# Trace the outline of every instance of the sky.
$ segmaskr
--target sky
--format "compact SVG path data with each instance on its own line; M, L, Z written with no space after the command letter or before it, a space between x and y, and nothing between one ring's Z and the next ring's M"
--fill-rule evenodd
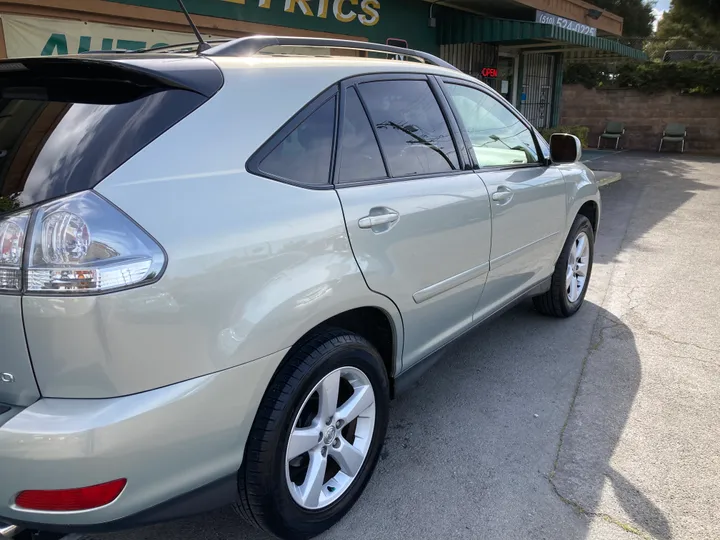
M653 10L656 17L654 24L654 29L657 29L657 24L662 17L665 11L669 10L670 4L670 0L658 0Z

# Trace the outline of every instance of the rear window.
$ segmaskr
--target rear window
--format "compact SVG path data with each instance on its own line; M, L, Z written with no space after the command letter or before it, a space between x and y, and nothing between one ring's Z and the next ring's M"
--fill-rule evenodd
M327 185L329 181L333 144L336 106L336 101L334 96L315 111L279 143L260 163L259 170L269 176L309 185Z
M59 93L54 86L34 85L30 88L1 88L0 111L0 214L50 199L91 188L157 137L208 99L191 91L175 89L157 89L121 84L113 85L110 93L107 80L98 83L94 90L92 82L84 81L82 85L64 85Z

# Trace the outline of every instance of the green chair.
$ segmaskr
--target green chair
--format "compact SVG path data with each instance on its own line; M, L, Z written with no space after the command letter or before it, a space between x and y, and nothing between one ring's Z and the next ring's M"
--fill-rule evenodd
M685 124L673 123L668 123L663 132L658 150L660 153L664 142L681 143L681 153L684 153L685 139L687 135Z
M617 150L619 143L620 139L625 132L624 124L621 122L608 122L606 126L605 131L599 136L597 148L599 149L600 147L601 140L606 139L615 140L615 149Z

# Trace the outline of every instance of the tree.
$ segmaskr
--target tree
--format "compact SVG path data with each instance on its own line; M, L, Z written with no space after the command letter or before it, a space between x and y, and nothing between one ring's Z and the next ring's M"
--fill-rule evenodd
M681 49L708 50L720 51L720 16L716 12L712 17L707 12L693 8L693 3L704 3L708 5L713 2L717 4L719 0L673 0L670 9L659 22L655 38L645 49L652 58L661 58L666 50ZM720 6L713 8L720 11Z
M603 9L624 18L623 28L623 36L635 37L639 37L643 38L651 35L655 18L653 12L654 2L646 0L591 0L592 3ZM717 2L717 0L685 0L688 1L712 1Z
M674 0L674 3L680 8L711 20L712 22L720 24L720 0Z

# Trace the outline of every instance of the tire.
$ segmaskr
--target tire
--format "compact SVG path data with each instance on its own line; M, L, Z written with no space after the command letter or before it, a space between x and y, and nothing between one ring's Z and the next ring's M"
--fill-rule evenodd
M342 330L330 329L314 335L294 347L269 386L259 408L246 444L245 457L238 479L239 497L235 510L251 524L282 539L298 539L311 538L327 530L343 517L360 497L376 466L386 433L389 409L389 380L382 358L370 343L358 335ZM335 458L348 442L355 440L355 445L365 447L364 460L345 468L358 471L344 488L336 488L322 481L316 509L311 507L314 503L313 490L307 499L302 499L304 485L317 485L306 479L321 476L309 474L317 460L326 459L326 468L323 478L339 469L329 482L334 482L342 470ZM333 417L339 419L343 411L348 411L344 397L350 392L354 403L359 403L360 388L370 387L374 396L374 409L369 408L357 418L336 431L336 421L322 424L324 418L320 396L324 388L331 388L337 376L340 390L337 411ZM289 442L293 429L302 430L319 429L317 446L291 460L285 458L292 452ZM374 411L374 423L371 432L367 432ZM361 427L366 430L363 437L356 437ZM328 457L322 458L322 447ZM328 443L334 434L336 440Z
M594 249L595 235L591 224L587 217L579 214L575 219L557 262L552 276L550 289L545 293L532 299L536 310L543 314L561 318L566 318L575 314L582 305L589 285L594 257ZM571 257L578 248L577 242L583 234L588 241L586 270L581 290L575 289L572 295L573 288L567 286L569 269L568 265Z

